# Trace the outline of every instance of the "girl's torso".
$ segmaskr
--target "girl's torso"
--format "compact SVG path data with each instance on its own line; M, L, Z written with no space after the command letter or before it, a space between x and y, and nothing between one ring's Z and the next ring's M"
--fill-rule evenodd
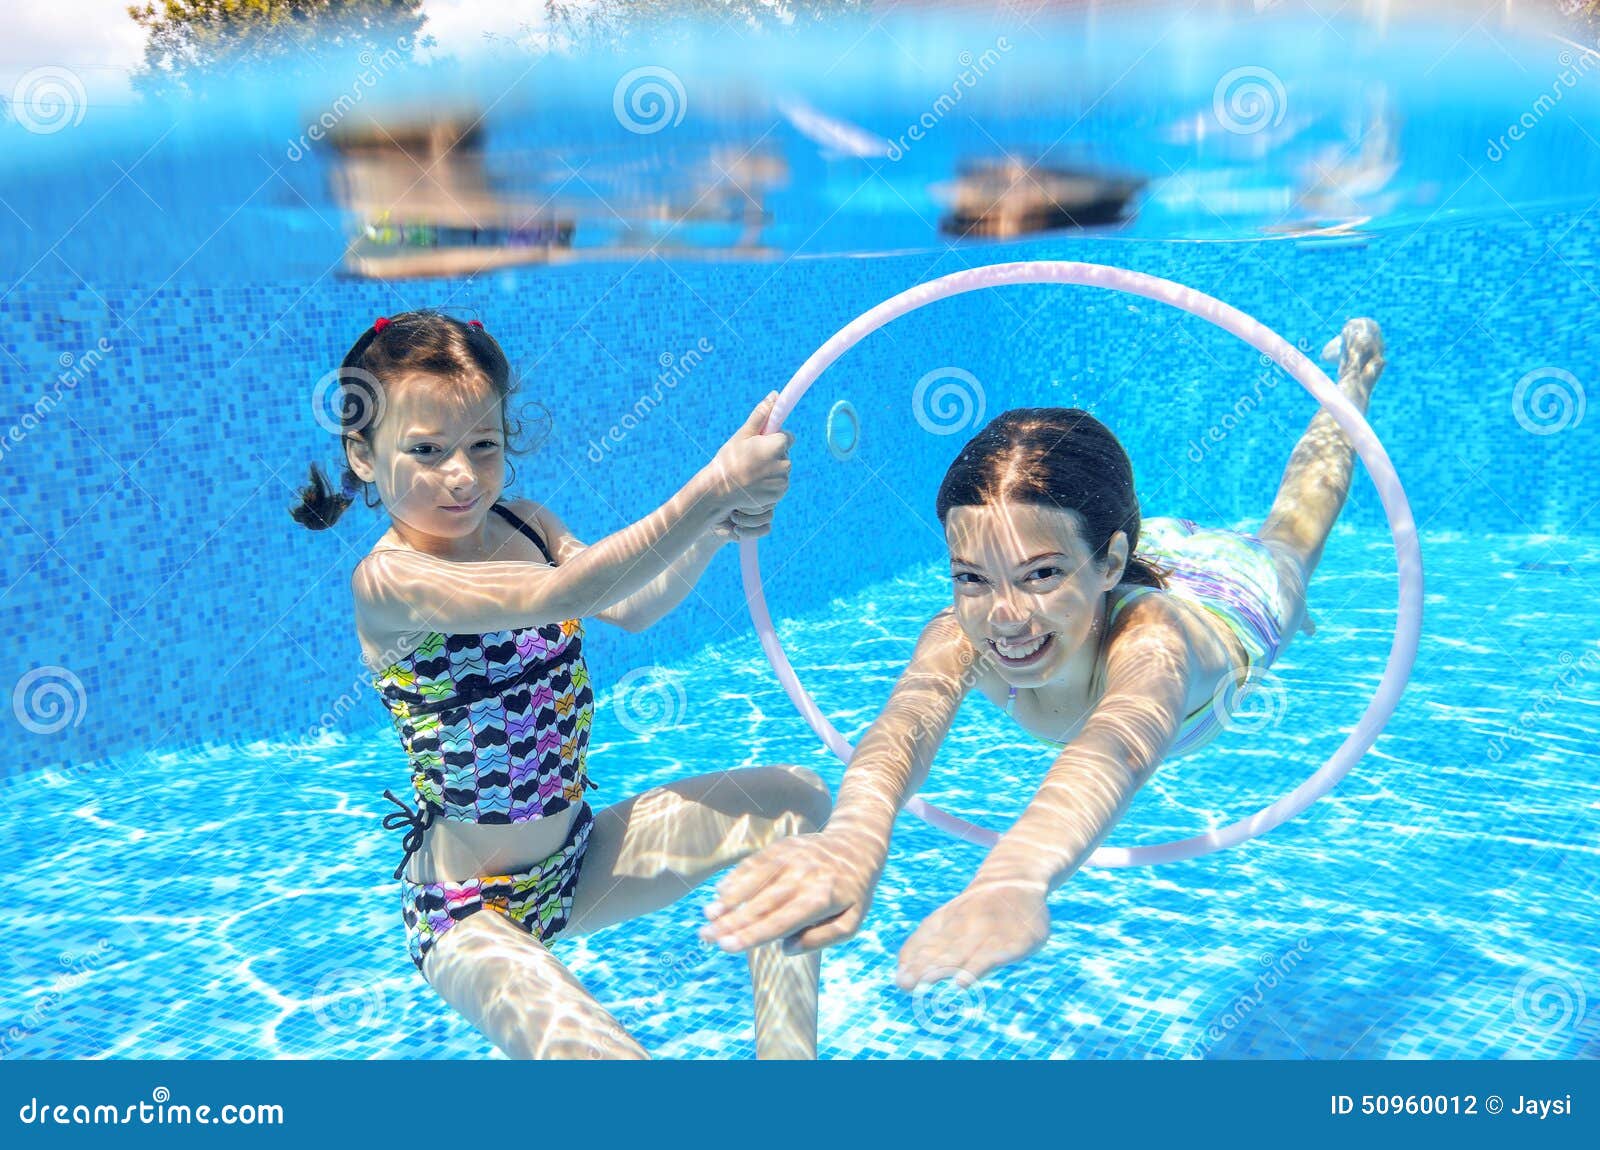
M563 844L579 811L579 802L564 809L529 821L506 824L490 824L440 818L431 823L406 871L413 882L459 881L486 875L514 872L556 852ZM371 630L357 617L357 631L366 668L378 675L397 661L408 657L435 633L425 631L391 632ZM461 562L514 561L550 566L540 547L499 513L489 513L485 555ZM549 541L548 529L525 504L516 511L544 540ZM391 528L374 545L370 554L392 548L407 548Z

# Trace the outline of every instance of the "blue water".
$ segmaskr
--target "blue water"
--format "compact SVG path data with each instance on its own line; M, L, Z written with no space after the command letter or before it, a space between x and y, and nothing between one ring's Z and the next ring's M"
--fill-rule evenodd
M645 202L724 147L759 140L788 165L760 256L728 250L725 231L689 227L653 256L617 258L618 220L582 210L576 266L383 284L340 270L349 223L329 189L327 154L284 160L316 97L141 114L41 136L3 121L0 445L4 732L0 861L24 894L10 920L0 1051L6 1057L478 1057L493 1051L423 984L405 953L381 792L404 785L403 756L357 665L347 576L385 523L363 512L314 537L283 514L306 463L333 452L309 397L371 316L429 303L475 309L555 416L554 436L519 466L521 493L550 500L587 539L618 529L669 495L731 426L729 412L783 382L836 328L893 292L972 265L1016 259L1101 260L1186 282L1244 309L1313 353L1352 314L1379 318L1389 353L1369 416L1402 477L1422 539L1427 612L1413 680L1382 737L1331 796L1258 841L1181 865L1080 872L1052 896L1053 937L1037 957L970 990L907 996L891 983L897 947L976 870L980 853L904 816L866 928L824 957L820 1028L823 1057L1574 1058L1600 1055L1600 986L1592 969L1600 872L1600 640L1590 607L1600 589L1596 422L1586 403L1600 357L1597 69L1498 161L1485 146L1550 86L1563 48L1544 34L1315 24L1233 46L1230 23L1114 28L1091 38L1030 33L936 134L895 163L830 154L779 108L780 94L888 138L926 107L967 38L904 27L866 37L823 78L812 58L763 59L667 60L692 80L683 133L628 134L611 117L611 74L585 88L557 67L534 70L489 117L488 165L502 190L634 203L605 173L643 181ZM796 484L761 555L788 656L834 725L854 740L878 713L927 618L949 601L932 495L964 429L930 427L909 396L929 371L969 371L988 413L1039 402L1090 406L1128 446L1144 513L1256 528L1312 401L1237 341L1156 305L1082 289L1020 288L950 301L898 322L833 367L794 414ZM1318 634L1296 638L1232 731L1158 773L1108 841L1125 846L1196 834L1255 812L1308 777L1345 738L1383 672L1396 615L1395 554L1374 489L1361 475L1309 592ZM604 802L700 771L793 761L842 776L776 684L749 627L730 551L673 617L638 637L590 628L597 703L590 764ZM697 941L703 891L649 918L555 946L583 982L659 1057L749 1057L753 1051L746 966ZM940 239L933 187L988 134L997 148L1061 152L1153 178L1125 226L1000 244ZM999 830L1022 810L1045 767L1039 746L980 698L964 706L923 794ZM1254 133L1200 131L1218 76L1241 64L1270 66L1289 95L1282 124ZM1345 205L1299 203L1310 161L1359 147L1379 117L1393 129L1395 172ZM717 349L639 426L595 460L591 452L674 358L704 338ZM841 462L823 444L823 415L840 398L862 413L861 450ZM1335 241L1270 229L1340 226Z
M1600 1017L1593 1004L1596 722L1600 715L1600 668L1580 576L1518 569L1552 559L1595 571L1600 540L1427 535L1429 623L1409 692L1383 739L1333 795L1269 836L1230 851L1167 867L1082 871L1051 897L1052 940L1029 962L970 990L908 995L891 984L896 950L923 917L963 888L981 854L904 815L867 928L824 956L820 1034L823 1057L1573 1058L1600 1055ZM28 775L8 796L41 829L12 845L11 874L33 896L11 929L22 938L10 978L40 988L35 1032L12 1046L23 1057L489 1056L492 1048L440 1005L406 958L378 793L396 779L395 749L379 733L304 749L270 743ZM1110 840L1124 845L1201 832L1261 806L1311 773L1350 729L1382 671L1395 612L1392 545L1378 534L1336 532L1310 596L1319 634L1296 639L1275 668L1263 702L1200 754L1164 767ZM745 636L636 676L630 696L599 695L590 768L613 796L707 769L802 761L837 785L841 768L812 738L775 684L755 640ZM574 972L658 1056L747 1057L754 1053L746 966L696 939L704 890L648 918L555 947ZM824 615L786 621L780 633L802 678L847 737L860 737L910 655L916 631L947 594L935 562L843 597ZM1047 764L1038 747L983 700L968 700L935 764L926 797L999 828L1022 809ZM1561 696L1491 763L1488 750L1509 716L1560 690ZM1557 677L1585 650L1590 659L1564 688Z

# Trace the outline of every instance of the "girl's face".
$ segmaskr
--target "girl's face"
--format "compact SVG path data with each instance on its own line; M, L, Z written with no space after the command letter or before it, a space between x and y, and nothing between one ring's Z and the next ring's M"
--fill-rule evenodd
M349 440L351 465L360 477L375 484L386 510L397 523L430 537L460 540L475 536L503 489L505 477L505 437L500 399L487 384L463 389L440 387L423 377L407 377L386 389L384 411L373 430L370 448L360 439Z
M995 505L954 507L947 512L945 526L950 556L956 618L976 649L987 654L1007 682L1018 687L1037 687L1070 676L1083 667L1078 655L1092 638L1098 643L1105 593L1118 584L1127 560L1127 537L1119 531L1112 538L1104 564L1097 563L1079 534L1076 514L1063 509L1002 501Z

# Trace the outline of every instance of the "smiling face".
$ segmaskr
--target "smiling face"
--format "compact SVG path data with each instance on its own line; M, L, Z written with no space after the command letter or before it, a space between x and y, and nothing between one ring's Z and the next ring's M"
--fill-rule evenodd
M487 382L444 388L423 376L404 377L386 389L384 414L372 431L370 444L355 437L347 440L351 466L361 478L374 484L401 537L421 549L435 551L469 550L482 540L481 526L505 484L505 434L501 401Z
M1105 593L1118 584L1127 560L1127 537L1120 531L1113 535L1105 562L1098 562L1080 535L1078 517L1072 511L1030 503L1001 501L991 504L951 507L944 524L950 553L955 615L974 648L987 653L1008 683L1021 687L1036 687L1084 674L1097 653Z

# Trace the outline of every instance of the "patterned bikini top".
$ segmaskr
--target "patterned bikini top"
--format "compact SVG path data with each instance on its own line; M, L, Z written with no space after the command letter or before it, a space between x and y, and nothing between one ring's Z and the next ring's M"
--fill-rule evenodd
M403 841L405 855L395 873L397 880L435 818L486 824L513 824L548 817L582 801L585 787L597 787L586 775L586 754L593 712L593 696L582 650L582 620L480 634L429 633L417 648L380 672L373 682L391 716L409 758L418 809L414 811L387 789L383 795L401 809L384 817L385 829L410 828ZM551 565L554 561L540 536L504 504L490 506L534 541Z

